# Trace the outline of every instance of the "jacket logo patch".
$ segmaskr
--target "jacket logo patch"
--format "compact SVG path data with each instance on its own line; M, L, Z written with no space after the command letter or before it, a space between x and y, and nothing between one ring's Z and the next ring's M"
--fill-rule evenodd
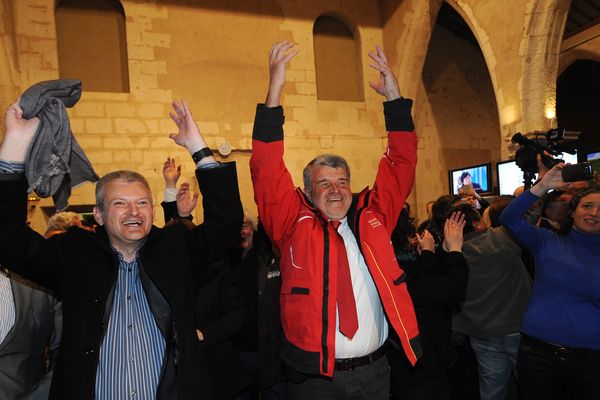
M373 219L369 219L368 222L371 226L372 228L376 228L383 225L381 223L377 218L371 218Z
M269 271L267 274L267 279L273 279L281 276L280 270L272 270L274 271Z
M293 254L293 249L291 244L290 247L290 258L292 267L299 269L303 269L304 268L295 264Z

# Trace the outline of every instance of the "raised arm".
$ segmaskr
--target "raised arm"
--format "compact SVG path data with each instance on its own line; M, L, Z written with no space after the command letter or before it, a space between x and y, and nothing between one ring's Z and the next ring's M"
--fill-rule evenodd
M177 144L187 149L194 159L198 168L208 164L217 163L208 148L192 115L192 114L184 100L172 102L173 111L168 114L178 127L178 132L170 134L169 137Z
M271 48L269 54L269 73L270 77L269 88L265 104L269 108L278 107L280 104L281 95L286 78L286 64L298 53L298 49L291 50L294 44L287 41L275 43Z
M528 209L542 196L552 189L561 189L568 188L569 184L564 182L562 178L562 169L565 164L557 164L544 175L537 184L529 190L525 192L509 203L500 216L500 222L524 245L530 250L534 250L541 245L546 236L554 234L549 230L536 227L531 224L526 220L525 215Z
M28 120L23 118L23 113L18 101L8 107L5 114L4 135L0 148L0 215L0 264L28 279L58 292L59 271L57 267L60 259L56 252L56 248L26 225L27 213L26 195L28 184L23 173L28 151L39 125L39 119L35 117Z
M385 123L388 134L388 147L380 162L371 198L373 207L386 217L384 223L390 232L393 230L400 212L413 186L417 159L417 140L411 113L412 101L401 97L398 82L381 47L377 46L369 55L372 60L370 66L379 72L379 80L374 83L370 83L370 87L377 93L385 97L384 108Z
M202 194L203 223L189 232L188 242L191 253L198 264L206 265L220 256L235 243L238 238L243 219L243 214L237 181L237 174L234 162L219 164L212 155L185 101L173 101L173 110L169 115L178 128L178 132L169 135L175 143L187 149L196 163L196 174L199 189ZM182 184L177 196L178 214L189 214L196 204L199 194L191 194L188 184Z
M253 148L250 164L255 200L265 229L271 239L276 243L283 234L291 225L299 204L299 197L295 195L295 188L291 177L283 161L284 148L283 143L283 126L284 120L283 109L280 105L281 94L285 81L285 71L287 64L298 52L290 42L285 41L274 44L269 51L269 88L265 104L258 104L254 123L252 144Z

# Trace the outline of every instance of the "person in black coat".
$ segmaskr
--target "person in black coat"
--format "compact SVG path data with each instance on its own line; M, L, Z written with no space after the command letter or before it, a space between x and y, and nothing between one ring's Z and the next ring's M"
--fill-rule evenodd
M450 390L446 370L453 360L453 350L450 342L451 332L451 306L465 297L468 272L467 264L461 250L463 239L462 233L464 222L460 214L454 214L444 222L444 239L437 252L434 237L427 231L416 235L412 248L418 248L419 255L415 255L406 236L399 232L394 232L392 238L399 262L407 274L407 286L413 302L422 340L423 356L413 368L402 352L397 349L395 338L389 338L393 346L388 346L386 354L391 365L391 380L390 389L393 399L412 400L439 400L448 399ZM407 223L408 215L405 208L401 214L396 229L405 230L412 224Z
M26 195L28 183L19 171L27 156L27 150L36 133L39 120L24 120L17 102L6 111L4 139L0 147L0 165L5 171L0 178L0 262L25 277L56 292L63 300L63 334L50 394L50 399L75 400L102 398L105 390L124 390L122 386L110 386L110 379L119 380L125 373L124 368L114 364L101 364L105 346L121 348L118 337L106 337L112 323L126 329L126 321L114 318L117 302L135 301L147 308L153 318L143 322L143 327L152 329L159 334L164 346L162 354L151 353L141 357L158 357L159 369L155 383L143 387L155 392L155 399L174 399L211 398L211 390L205 362L195 330L194 311L195 292L193 277L225 252L236 239L242 223L242 211L234 163L218 165L211 155L185 103L175 102L171 116L180 131L170 137L189 151L197 165L196 176L203 195L204 223L190 231L179 224L160 229L152 225L154 208L150 189L142 175L129 171L119 171L108 174L97 183L94 216L100 226L96 233L74 227L55 240L46 241L26 225L27 206ZM116 283L128 268L137 265L136 282L141 285L140 298L125 297ZM105 386L97 385L102 366L107 371ZM143 338L134 335L133 340L142 347L146 344Z
M233 399L250 385L250 379L240 361L231 339L235 335L242 331L248 322L248 308L231 276L230 266L227 257L221 257L196 276L194 284L196 293L195 306L195 319L196 333L209 367L208 373L216 399L221 400ZM172 158L167 158L163 170L167 191L162 206L166 225L183 224L189 229L194 229L191 214L196 205L197 195L190 193L189 183L183 183L178 191L176 185L180 175L180 169ZM170 201L168 189L175 189L176 201Z

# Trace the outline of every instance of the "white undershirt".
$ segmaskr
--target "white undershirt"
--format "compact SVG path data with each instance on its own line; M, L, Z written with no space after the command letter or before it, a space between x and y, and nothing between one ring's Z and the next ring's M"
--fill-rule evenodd
M353 290L357 308L358 320L358 329L351 341L339 331L339 316L336 308L336 327L335 358L351 358L364 356L373 352L383 345L388 336L388 326L378 292L364 259L359 249L356 239L347 222L347 217L341 221L338 231L344 240L349 264Z
M10 281L3 271L0 270L0 344L1 344L14 325L15 319L15 309L14 298Z

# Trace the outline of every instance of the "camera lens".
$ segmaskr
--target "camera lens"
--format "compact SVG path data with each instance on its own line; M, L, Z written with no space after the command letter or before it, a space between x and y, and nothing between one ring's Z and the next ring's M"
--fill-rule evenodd
M591 179L593 175L593 171L592 166L588 161L584 163L569 165L565 166L562 170L562 175L563 181L568 182L573 182L587 180Z

